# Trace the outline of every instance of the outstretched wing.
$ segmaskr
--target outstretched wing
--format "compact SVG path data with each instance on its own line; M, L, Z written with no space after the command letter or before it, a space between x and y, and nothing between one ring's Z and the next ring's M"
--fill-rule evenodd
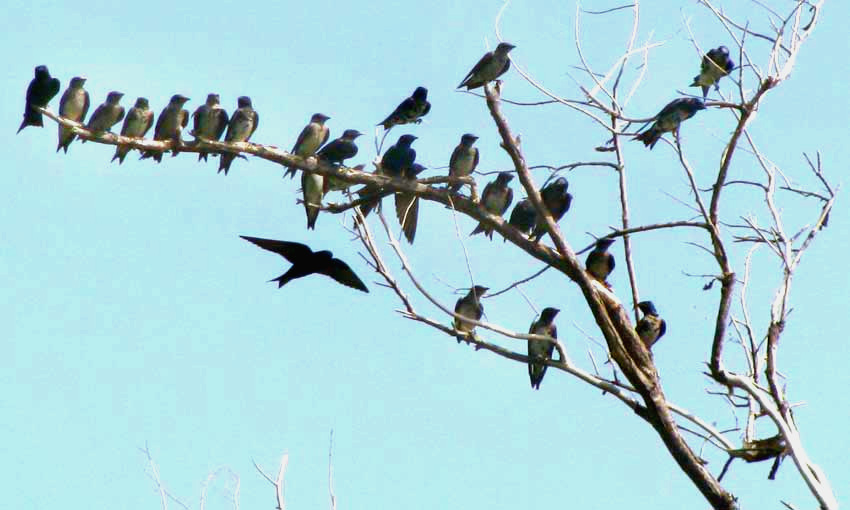
M338 282L349 287L368 293L368 289L362 281L345 262L336 258L332 258L327 266L319 268L316 272L329 276Z
M293 264L299 264L309 260L313 254L312 250L307 246L300 243L244 236L239 235L241 238L252 243L261 248L280 255Z

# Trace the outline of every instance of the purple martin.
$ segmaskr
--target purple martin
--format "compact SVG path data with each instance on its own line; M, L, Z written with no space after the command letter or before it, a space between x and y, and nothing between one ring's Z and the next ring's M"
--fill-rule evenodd
M39 107L46 108L50 100L59 92L61 85L59 80L51 77L48 68L44 65L40 65L35 68L34 73L34 77L28 86L26 94L25 111L23 115L23 120L17 132L18 133L27 126L34 126L43 127L43 117L41 112L36 110L35 107Z
M395 193L395 204L396 214L405 236L408 242L412 244L414 240L416 232L418 220L419 198L415 193L403 193ZM409 180L413 180L417 179L418 175L425 170L425 166L414 163L405 169L403 178Z
M501 216L507 211L513 200L513 192L509 185L510 181L515 177L509 172L500 172L495 180L487 184L484 189L481 200L480 205L488 212L495 215ZM479 223L470 235L474 235L478 233L484 232L487 237L492 239L493 228L487 226L483 223Z
M524 234L528 235L537 222L537 212L530 200L526 198L517 203L512 212L508 223Z
M86 77L73 77L69 86L63 94L60 101L59 112L60 116L76 122L83 123L90 106L90 98L88 93L83 87L86 81ZM74 129L58 124L59 140L57 148L57 152L62 148L66 154L70 145L76 137L73 131Z
M479 150L472 146L478 138L476 135L467 133L462 136L459 145L454 149L450 158L449 167L449 176L454 177L463 177L471 175L475 169L479 161ZM462 188L462 184L458 183L449 185L450 190L456 193Z
M157 120L154 130L154 141L172 141L172 154L177 154L183 127L187 127L189 116L189 112L182 107L191 99L180 94L176 94L171 97L169 102L163 110ZM161 151L146 151L142 158L152 157L160 164L163 154Z
M282 256L293 265L286 273L270 281L277 282L279 288L283 286L292 280L314 274L320 274L325 275L346 286L369 293L368 289L362 281L344 261L333 257L333 253L327 250L314 252L307 246L300 243L243 236L240 237L264 249Z
M652 149L664 132L675 132L678 134L680 123L694 116L700 110L706 109L704 102L698 98L678 98L667 104L655 117L655 121L650 128L640 133L635 135L635 139L639 140Z
M225 137L225 142L248 142L258 126L259 122L259 114L253 109L251 99L245 95L238 98L238 108L233 114L230 120ZM226 176L233 161L237 157L236 153L226 152L222 152L218 173L223 170Z
M325 180L324 176L315 173L304 171L302 174L302 185L303 201L307 218L307 229L314 229L316 221L320 211L319 207L324 196Z
M559 221L570 208L573 196L567 192L569 184L565 178L559 176L559 178L543 187L540 191L541 198L544 204L551 214L555 223ZM531 236L535 241L539 241L547 232L545 223L543 217L539 216L536 220L536 224Z
M719 91L719 80L723 77L729 75L734 68L734 62L730 57L729 49L725 46L719 46L719 47L708 51L704 56L702 60L700 73L693 80L692 87L698 86L702 88L704 100L706 97L709 89L713 84L715 89Z
M532 323L529 330L529 334L533 334L547 336L557 340L557 329L553 321L560 310L556 308L546 307L542 312L539 318ZM551 360L555 347L554 343L541 340L528 340L528 357L547 360ZM547 365L533 362L528 362L528 371L532 388L538 390L546 372Z
M99 134L110 131L112 127L123 119L125 114L125 109L119 103L124 94L121 92L113 91L108 93L106 101L97 108L92 115L87 123L86 128L94 134Z
M467 90L471 90L485 85L489 82L494 80L509 70L510 66L510 61L508 54L515 46L506 42L501 42L494 51L486 53L470 71L458 86L457 89L466 86Z
M648 350L666 333L666 322L658 314L654 305L651 301L644 301L637 304L638 307L644 314L636 326L636 332Z
M326 143L329 137L329 129L324 123L331 118L321 113L320 113L315 113L312 116L309 124L303 128L294 145L291 154L305 158L315 155L319 148ZM297 168L293 167L288 167L284 176L289 175L291 179L296 175Z
M608 286L606 279L615 268L615 261L614 256L607 251L614 241L612 238L601 238L596 241L595 246L588 255L585 262L585 266L588 273L597 280Z
M425 116L430 110L431 106L427 99L428 90L422 86L416 88L412 95L400 103L390 115L379 124L387 131L394 126L412 123L421 123L421 118Z
M220 104L220 95L215 93L210 93L207 97L205 104L197 108L192 114L193 120L193 129L190 134L198 138L202 138L208 140L219 141L228 125L229 117L226 111ZM208 153L201 150L198 155L198 161L202 160L207 161Z
M411 146L417 137L410 134L406 134L399 137L398 141L386 151L382 157L380 165L383 175L397 178L402 177L415 162L416 152Z
M477 285L470 289L468 293L457 301L454 309L454 313L479 322L483 314L483 306L479 300L489 288ZM456 336L458 343L467 340L468 335L474 337L475 325L461 319L454 318L453 327L461 333Z
M347 159L354 157L359 152L354 140L363 134L354 129L348 129L343 132L342 136L332 141L320 149L317 153L317 157L321 160L333 165L341 165Z
M139 97L133 106L126 115L121 131L121 136L139 139L143 138L153 125L153 120L154 114L149 108L149 103L147 98ZM118 159L120 165L128 153L132 150L130 146L126 145L118 145L111 161Z

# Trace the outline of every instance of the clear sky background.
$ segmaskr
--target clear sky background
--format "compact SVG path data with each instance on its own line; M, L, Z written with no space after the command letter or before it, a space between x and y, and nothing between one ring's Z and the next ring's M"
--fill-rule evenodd
M418 85L428 86L433 109L422 125L394 129L387 142L406 132L417 135L418 161L431 168L445 166L462 132L478 133L482 172L511 168L483 100L453 89L492 42L499 1L353 2L318 0L308 3L282 2L17 2L5 8L0 144L4 163L0 178L0 319L5 356L0 357L0 464L5 508L151 509L160 504L139 449L147 441L170 491L194 506L207 473L224 464L242 476L241 508L273 508L273 489L253 470L251 458L273 472L283 451L291 454L285 495L290 509L327 508L328 434L334 429L334 470L339 508L586 508L676 509L708 506L667 453L654 431L614 399L551 369L538 392L530 389L525 366L459 345L450 337L399 317L394 294L378 286L338 216L320 215L316 231L306 232L303 208L296 204L298 181L281 180L282 169L261 160L236 160L227 178L189 154L155 164L132 153L122 167L109 162L115 148L74 142L68 154L56 154L56 124L16 134L33 66L46 63L65 88L73 75L87 75L93 111L111 89L123 91L125 108L144 95L157 114L174 92L189 96L192 111L213 91L232 112L238 95L250 95L262 118L254 140L288 149L313 112L328 114L332 138L351 127L368 133L353 164L375 158L372 128ZM791 401L807 403L795 413L810 455L828 474L841 500L850 485L847 386L848 273L840 263L848 248L848 209L842 194L828 226L805 257L792 289L794 310L782 340L780 361ZM814 185L801 153L821 151L826 174L836 185L846 181L847 67L846 4L829 2L790 79L768 95L750 130L771 159L800 185ZM717 272L712 260L686 241L700 241L697 232L667 231L633 239L641 296L655 301L669 328L654 354L668 398L727 429L737 425L724 402L704 391L719 389L704 376L719 289L701 291L705 280L683 275ZM665 42L651 53L648 72L626 113L647 118L688 87L700 64L682 20L689 19L700 46L734 45L720 25L694 2L644 2L639 38ZM516 2L505 12L503 36L518 46L512 56L552 90L579 99L574 79L589 83L575 68L574 2ZM610 155L594 152L609 136L585 117L561 106L524 108L504 106L531 165L606 160ZM634 224L689 218L691 212L667 195L688 200L687 181L666 143L649 152L636 142L625 144ZM449 307L470 283L450 212L432 203L423 204L416 244L406 250L421 280ZM289 267L284 260L238 239L239 234L302 241L347 260L372 288L367 296L319 277L295 281L280 291L268 281ZM618 223L616 176L607 168L583 168L568 174L575 200L561 227L576 250ZM591 370L587 351L604 360L601 339L574 283L550 272L523 289L537 308L557 306L560 335L575 362ZM765 480L771 465L735 463L724 482L749 509L778 508L780 498L810 509L814 504L789 459L774 482ZM702 187L712 183L722 147L734 125L730 112L711 109L684 124L683 143ZM479 237L464 238L478 283L499 289L541 267L515 247ZM603 73L625 44L632 17L624 11L601 18L584 17L583 46L593 67ZM757 254L751 298L760 335L779 276L778 263L763 249ZM536 313L517 292L485 302L487 319L524 332ZM725 219L764 214L763 199L752 187L724 193ZM781 196L790 231L816 220L817 203ZM505 76L505 98L534 102L539 96L514 70ZM762 176L752 156L739 152L730 179ZM762 30L766 18L751 4L731 0L727 5ZM229 508L229 494L223 482L216 482L206 508ZM610 278L620 298L631 302L623 263ZM709 469L718 474L726 457L706 446ZM753 40L748 50L764 66L768 46ZM450 322L416 295L421 312ZM408 287L388 247L385 258ZM774 434L766 420L758 426L761 438ZM460 217L460 232L470 232L475 223ZM733 247L736 270L746 247ZM627 78L635 78L638 62L631 62ZM617 3L587 2L595 10ZM731 346L729 365L741 366ZM525 344L502 340L521 352Z

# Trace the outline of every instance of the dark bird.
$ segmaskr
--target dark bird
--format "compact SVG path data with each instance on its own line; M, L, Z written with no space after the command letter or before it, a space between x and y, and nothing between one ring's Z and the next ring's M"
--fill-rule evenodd
M417 195L413 193L400 192L395 194L395 203L396 215L404 233L405 237L411 245L414 241L417 227L418 219L419 199ZM413 180L417 179L418 175L425 170L425 167L419 164L414 163L405 169L403 178L409 180Z
M329 137L329 129L324 123L331 118L321 113L315 113L312 116L309 124L303 128L296 141L291 151L291 154L305 158L315 155L321 146L326 143ZM293 167L288 167L285 175L289 175L291 179L295 176L297 169Z
M206 140L219 141L228 125L229 117L226 111L220 104L220 95L215 93L210 93L207 97L205 104L197 108L192 115L193 119L193 129L190 134L198 138L202 138ZM207 152L201 151L198 155L198 161L202 160L207 161L208 156Z
M121 136L138 139L143 138L153 125L154 114L149 108L148 98L138 97L134 106L130 109L125 118L121 131ZM118 145L112 160L118 159L120 165L131 149L129 145Z
M169 102L163 110L157 120L154 130L154 141L172 141L172 154L177 154L183 128L187 126L189 117L189 112L182 107L191 99L180 94L176 94L171 97ZM159 151L146 151L142 158L153 157L158 163L162 161L163 152Z
M341 165L347 159L354 157L359 152L354 140L363 134L354 129L348 129L343 132L342 136L332 141L320 149L317 153L317 157L327 163L334 165Z
M248 142L250 138L257 129L259 122L259 114L253 109L251 99L245 95L238 98L238 109L235 111L230 119L225 138L225 142ZM222 152L221 157L220 164L218 172L224 171L226 176L231 165L237 154L230 152Z
M94 134L99 134L110 131L112 127L123 119L125 114L125 108L119 104L124 94L121 92L113 91L108 93L107 99L104 103L97 107L87 123L86 128Z
M314 252L307 246L301 243L242 236L240 237L264 249L282 256L293 265L286 273L270 281L277 282L279 288L283 286L292 280L314 274L321 274L332 278L339 283L364 292L369 292L367 287L346 263L339 259L333 257L332 252L326 250Z
M509 223L524 234L528 235L537 222L537 212L530 200L526 198L518 202L514 208L510 216Z
M307 225L308 229L314 229L316 220L319 214L321 205L325 190L325 178L321 175L315 173L304 171L301 178L303 199L307 220Z
M503 42L498 45L494 51L485 54L470 71L458 86L457 89L466 86L467 90L471 90L485 85L489 82L494 80L509 70L510 66L510 60L508 54L515 46L507 42Z
M729 75L734 68L734 62L730 57L729 49L725 46L719 46L718 48L712 49L707 52L702 59L700 73L695 77L691 87L698 86L702 88L703 95L703 99L706 98L709 88L713 85L718 92L719 90L719 80L723 77Z
M454 177L465 177L471 175L475 169L479 161L479 150L472 146L478 138L476 135L467 133L461 136L461 140L452 153L449 164L449 176ZM462 188L463 184L458 183L449 185L449 189L453 192L457 192Z
M530 325L529 334L533 334L547 336L557 340L557 329L553 321L560 310L556 308L546 307L542 312L539 318ZM554 343L541 340L528 340L528 357L546 360L551 360L555 347ZM532 388L538 389L544 377L548 365L538 363L528 362L528 371Z
M382 157L380 165L383 175L398 178L404 176L416 160L416 152L411 146L417 137L410 134L406 134L399 137L398 141L386 151Z
M540 190L541 199L551 214L555 223L559 221L569 209L573 198L571 194L567 192L569 184L565 178L560 177L554 181L549 183ZM547 232L543 216L536 217L536 223L531 236L535 241L539 241Z
M501 216L507 211L513 200L513 192L509 185L510 181L515 177L509 172L500 172L495 180L486 185L483 192L480 204L486 211L497 216ZM469 235L474 235L478 233L484 232L487 237L492 239L493 228L486 226L483 222L478 225Z
M69 86L63 94L60 101L59 110L59 115L65 118L76 122L83 123L90 106L90 98L88 92L83 88L86 80L86 77L73 77ZM58 124L59 138L57 152L62 148L66 154L70 145L76 137L73 131L74 129Z
M588 255L585 262L587 272L593 277L607 286L608 285L606 280L608 276L615 268L615 261L614 256L607 251L614 241L612 238L601 238L597 240L593 249Z
M666 322L658 314L654 305L651 301L644 301L637 304L638 307L644 314L636 326L636 332L648 350L666 333Z
M640 133L635 135L635 139L639 140L652 149L663 133L670 132L675 132L677 136L681 122L694 116L700 110L706 109L704 102L698 98L678 98L667 104L655 117L655 121L650 128Z
M487 287L476 285L463 297L456 302L454 313L473 320L479 321L483 315L483 306L480 302L480 298L489 290ZM453 327L458 331L462 333L456 336L458 343L467 339L468 335L474 337L475 325L461 319L454 318Z
M27 89L26 96L25 111L23 115L23 120L17 132L18 133L27 126L34 126L43 127L43 120L42 113L34 108L37 107L46 108L50 100L59 92L61 85L59 80L51 77L48 68L44 65L35 67L34 76Z
M416 88L412 95L401 102L389 116L379 124L387 131L394 126L412 123L421 123L421 118L425 116L430 110L431 106L427 99L428 90L422 86Z

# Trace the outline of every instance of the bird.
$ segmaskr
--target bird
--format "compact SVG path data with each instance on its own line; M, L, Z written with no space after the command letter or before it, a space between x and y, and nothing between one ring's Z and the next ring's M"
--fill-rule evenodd
M302 129L291 151L291 154L305 158L315 155L317 150L326 143L329 137L329 129L324 123L331 118L321 113L320 113L314 113L311 118L310 123ZM288 167L284 176L289 175L291 179L296 175L297 168L293 167Z
M226 111L220 104L220 96L216 93L209 93L205 103L197 108L192 114L193 120L193 130L189 133L198 138L202 138L206 140L219 141L228 125L229 121L229 116ZM204 151L200 151L198 155L198 161L202 160L207 161L208 153Z
M397 218L401 226L406 239L411 245L414 241L417 227L418 219L419 199L417 195L413 193L400 192L395 194L395 206ZM418 163L414 163L404 170L403 178L409 180L415 180L426 168Z
M363 134L355 129L346 129L340 137L332 141L320 149L316 154L319 159L327 163L334 165L340 165L347 159L354 157L358 152L358 148L354 141L358 137Z
M380 165L383 175L398 178L404 176L406 171L415 163L416 152L411 146L417 137L410 134L405 134L400 136L397 142L386 151L382 157Z
M153 125L154 113L150 110L148 98L143 97L138 97L134 105L128 112L125 118L121 131L121 136L138 139L143 138ZM112 160L118 159L120 165L131 149L129 145L118 145Z
M725 46L720 46L710 50L703 56L700 73L695 77L691 86L694 87L698 86L702 88L703 96L704 100L707 96L708 90L713 85L719 92L719 80L723 77L729 75L735 66L733 61L730 57L729 49Z
M104 103L97 107L85 127L94 134L98 134L110 131L112 127L123 119L125 114L125 109L119 103L124 94L121 92L113 91L108 93L107 99Z
M636 327L636 332L646 348L649 350L666 332L666 322L658 314L654 305L651 301L642 301L636 305L643 312L643 316L639 321Z
M154 130L154 141L172 141L172 153L176 155L178 151L182 130L188 124L189 114L183 107L190 99L180 94L176 94L171 97L169 102L163 110L157 120ZM142 158L152 157L160 164L163 155L163 151L146 151Z
M59 92L61 85L58 79L52 78L46 65L39 65L34 70L34 77L28 86L26 94L25 110L23 116L23 120L16 134L28 126L34 126L43 127L43 117L41 112L35 109L37 107L46 108L50 100Z
M307 220L307 229L315 229L315 224L320 211L319 207L321 206L322 201L325 191L325 177L321 175L312 172L304 171L301 178L303 199Z
M238 108L233 114L230 119L225 137L225 142L248 142L258 126L259 122L259 114L253 109L251 99L247 96L240 96L237 101ZM227 175L231 165L238 154L231 152L222 152L218 172L224 171L225 175Z
M423 117L430 111L431 105L427 100L428 89L421 86L416 88L411 96L405 99L395 108L393 112L377 125L383 126L386 131L396 125L401 125L411 123L421 123Z
M461 140L452 153L449 164L449 176L454 177L465 177L472 174L479 162L479 149L472 146L478 138L476 135L467 133L461 136ZM464 184L456 183L450 185L449 188L452 192L458 192Z
M60 116L76 122L83 123L90 106L90 100L89 93L83 88L86 81L86 77L73 77L69 86L63 94L60 100L59 111ZM58 124L59 139L56 151L63 149L66 154L70 145L76 137L72 128Z
M457 89L466 86L467 90L471 90L485 85L489 82L494 80L509 70L510 66L510 61L508 54L515 46L506 42L501 42L494 51L486 53L474 66L458 86Z
M698 98L677 98L669 103L654 117L655 121L649 129L635 135L635 139L639 140L652 149L663 133L670 132L675 132L677 136L681 122L692 117L700 110L706 109L704 102Z
M560 310L556 308L548 307L543 309L538 319L532 322L529 330L529 334L547 336L557 340L557 326L552 322ZM528 340L528 357L538 359L551 360L555 347L554 342L539 340ZM532 388L538 390L546 372L547 365L530 361L528 363L528 372Z
M502 216L510 206L513 200L513 190L509 187L509 183L515 177L509 172L500 172L495 180L487 184L484 189L481 199L480 204L487 212L498 216ZM487 226L482 222L471 232L470 236L483 232L488 238L492 239L493 228Z
M537 218L537 212L529 198L525 198L517 203L512 212L509 219L509 224L517 229L527 236L536 224Z
M573 196L567 192L569 184L565 178L559 176L559 178L543 187L540 191L541 198L544 204L552 216L555 223L559 221L570 208ZM535 241L539 241L547 232L546 225L542 216L537 216L535 226L532 232L531 236Z
M483 306L480 302L480 298L484 295L489 288L475 284L468 293L457 301L454 309L454 313L479 322L483 314ZM453 327L462 334L456 335L458 343L467 340L468 336L474 337L474 325L462 319L455 317L453 323Z
M362 281L344 261L333 257L332 252L326 250L314 252L309 246L300 243L278 240L266 239L240 235L241 238L252 243L261 248L280 255L293 264L291 268L280 276L269 281L278 283L278 289L292 280L314 274L321 274L332 278L340 284L368 293L368 289Z
M614 241L612 238L601 238L597 240L593 249L588 255L585 262L585 266L588 273L597 280L608 286L606 279L615 268L615 261L614 256L607 251Z

